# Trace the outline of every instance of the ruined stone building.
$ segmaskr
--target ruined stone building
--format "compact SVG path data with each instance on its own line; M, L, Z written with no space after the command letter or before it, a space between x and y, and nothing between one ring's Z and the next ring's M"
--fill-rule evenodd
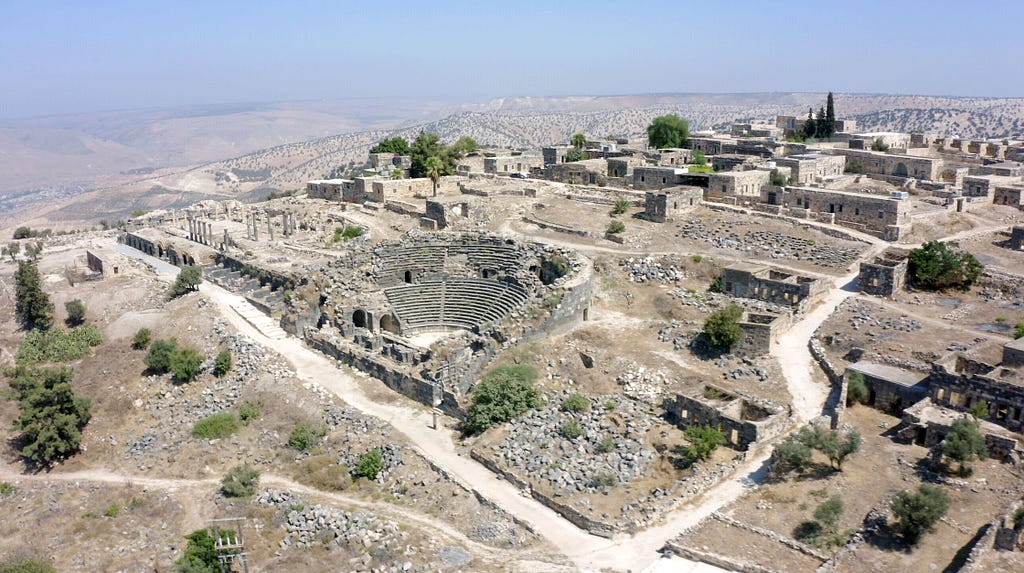
M827 293L829 286L825 280L784 272L767 266L751 263L737 263L724 268L721 279L725 293L736 297L760 300L792 308L796 312L804 311L818 303Z
M719 427L724 433L729 445L740 450L747 450L751 445L769 440L784 431L788 423L785 409L771 402L740 395L712 385L705 385L699 395L689 395L677 392L665 401L664 408L671 419L683 429L692 425L708 425Z
M893 154L867 150L835 148L832 153L846 157L846 168L852 172L864 173L934 181L939 181L944 165L943 160L935 158Z
M708 173L708 198L734 197L749 200L759 200L764 189L768 186L770 178L770 170L750 170L748 171L733 171Z
M791 176L790 185L805 186L821 179L842 175L845 168L845 157L818 153L795 154L787 157L777 157L774 161L778 166L791 168Z
M937 404L964 411L970 410L976 404L983 401L988 407L989 421L1017 432L1024 430L1024 339L1019 339L1003 345L1002 363L995 365L990 364L958 354L953 355L942 361L933 363L929 382L931 400Z
M805 217L813 216L817 219L851 228L891 241L897 241L910 223L910 203L904 199L888 196L810 187L787 187L781 190L773 187L763 193L761 201L768 205L775 205L783 207L779 212L798 217Z
M552 181L573 184L589 184L598 185L607 184L608 170L607 159L589 159L581 161L548 165L545 169L545 177Z
M545 161L542 156L530 155L516 155L510 156L484 157L484 173L493 174L528 173L544 168Z
M850 134L848 141L848 145L850 149L870 150L874 144L878 141L887 146L889 150L895 153L899 153L904 152L911 147L911 137L909 133L893 132L871 132L867 133Z
M892 249L888 249L880 255L875 257L869 262L861 262L857 283L859 292L866 294L885 297L892 297L896 293L902 291L905 285L908 266L907 252Z
M851 372L859 374L863 379L868 390L867 405L895 414L901 413L903 409L916 403L928 396L928 375L909 371L883 364L866 361L859 361L849 366L845 375L848 379Z
M645 205L644 218L654 222L663 223L667 221L678 220L683 213L702 203L703 197L703 188L689 186L677 186L663 189L659 192L645 192Z

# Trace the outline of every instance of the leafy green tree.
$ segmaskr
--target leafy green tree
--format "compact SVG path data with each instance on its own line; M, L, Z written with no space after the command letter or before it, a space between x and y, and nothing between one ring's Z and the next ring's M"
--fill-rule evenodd
M222 377L228 373L233 367L233 360L230 350L224 350L217 354L214 367L213 372L216 377Z
M567 151L564 156L564 162L575 162L584 160L588 158L588 154L584 150L576 148L572 148Z
M849 371L844 375L847 382L847 401L849 404L858 403L866 403L869 397L869 391L867 387L863 375L859 372L853 371Z
M65 308L67 315L66 323L70 327L74 327L84 323L85 319L86 309L84 303L79 299L74 299L65 303Z
M804 139L813 139L817 134L818 127L813 115L813 110L809 107L807 118L804 123L803 128L803 133Z
M887 152L890 150L890 146L883 141L881 137L874 139L871 146L871 150L878 152Z
M81 431L90 420L90 400L75 394L72 388L73 371L65 366L58 369L22 370L19 377L12 385L19 403L20 413L14 424L14 428L22 433L19 439L21 455L27 460L41 466L49 466L55 461L66 457L77 451L82 438Z
M444 162L437 156L427 158L425 165L426 169L426 174L432 182L433 188L432 195L436 197L438 184L445 171L445 167Z
M587 140L586 136L581 133L577 133L572 136L571 141L572 145L575 149L582 150L586 149Z
M792 471L799 473L810 463L813 453L812 447L805 443L796 435L789 435L778 444L775 448L772 455L772 470L777 473Z
M4 253L10 256L12 262L16 262L16 258L19 253L21 249L21 243L14 241L8 244L4 249Z
M375 480L384 467L384 462L380 449L372 449L359 456L352 471L353 477L363 477L370 480Z
M506 364L491 368L474 389L471 396L471 404L468 412L467 429L473 433L481 432L496 424L505 423L519 416L531 408L539 407L542 403L539 393L534 385L538 373L533 367L525 364L515 365Z
M916 545L924 534L933 530L936 522L947 512L949 505L948 496L941 489L927 485L922 485L917 493L913 493L903 490L893 500L891 508L898 521L895 528L909 545Z
M739 324L744 309L736 305L730 305L711 314L704 324L703 331L711 344L717 347L729 348L741 339L743 331Z
M24 558L0 563L0 573L57 573L57 570L51 565L41 560L34 558Z
M708 458L718 446L726 445L727 441L724 433L720 428L709 425L692 425L685 429L684 436L689 443L685 451L684 456L689 462L694 463Z
M25 247L26 256L27 256L33 261L38 261L39 258L44 248L44 244L42 240L38 240L36 241L27 243Z
M825 137L825 110L824 106L821 106L815 117L815 124L816 130L815 137L820 139Z
M477 150L478 146L477 142L472 138L468 136L462 136L455 143L450 146L450 148L453 154L460 158Z
M409 155L410 148L408 143L404 138L398 137L386 139L379 142L370 149L369 153L393 153L399 155Z
M221 573L217 550L215 546L215 537L209 535L207 529L200 529L186 536L188 542L184 556L175 563L177 573Z
M53 323L54 307L48 296L42 289L41 277L34 261L19 261L17 270L15 274L16 298L16 316L24 329L49 329Z
M704 166L708 163L704 153L698 149L692 151L693 152L691 157L690 164L697 166Z
M151 331L147 328L140 328L134 335L132 341L132 347L137 350L143 350L147 348L151 340Z
M421 131L412 144L409 153L411 159L410 176L416 178L428 177L428 169L427 162L430 157L440 158L444 166L442 175L452 175L455 171L456 154L441 144L439 136L435 133L426 133Z
M196 348L189 346L184 347L179 347L172 351L169 356L170 368L174 375L175 380L182 383L188 383L193 381L201 371L201 365L205 358Z
M148 370L154 374L163 374L171 371L171 355L177 348L177 342L174 338L169 340L163 339L158 339L152 343L146 356L144 362Z
M967 291L984 270L984 266L969 252L950 249L944 242L930 241L909 253L908 272L911 284L915 287L928 290L943 290L951 288Z
M824 455L828 458L835 469L842 471L842 465L846 458L855 453L859 452L862 442L862 438L859 432L855 429L850 429L845 435L841 435L838 431L833 430L823 433L820 439L820 449Z
M969 463L976 459L986 459L988 451L985 438L980 431L976 422L968 417L961 417L954 421L944 441L943 452L945 456L957 462L959 466L958 471L961 476L969 475Z
M231 469L228 473L222 480L222 485L221 490L226 497L247 497L254 494L259 480L259 471L248 464L242 464Z
M175 281L169 289L169 294L170 298L175 298L197 290L202 281L202 268L196 265L189 265L182 268Z
M835 532L838 527L838 523L844 510L844 505L842 499L838 495L832 497L818 506L815 511L814 516L824 527L829 532Z
M13 234L13 239L23 239L32 237L36 236L30 227L24 226L20 226L16 228Z
M689 126L687 121L682 119L674 114L656 117L647 128L649 146L656 149L675 148L682 147L689 138Z

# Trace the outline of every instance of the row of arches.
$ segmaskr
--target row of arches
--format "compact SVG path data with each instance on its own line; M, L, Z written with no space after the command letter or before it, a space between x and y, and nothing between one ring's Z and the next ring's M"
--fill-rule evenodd
M353 311L351 319L354 326L358 328L365 328L371 331L379 330L388 332L398 335L402 334L401 326L396 318L391 313L385 314L375 321L373 315L362 309L357 309Z

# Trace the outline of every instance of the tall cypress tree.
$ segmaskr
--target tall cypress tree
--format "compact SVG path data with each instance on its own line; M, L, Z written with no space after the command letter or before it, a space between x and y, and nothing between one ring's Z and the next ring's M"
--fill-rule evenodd
M834 135L836 122L834 104L833 93L829 92L827 96L826 108L825 115L824 136L830 138Z
M23 327L27 329L48 329L52 326L53 320L54 306L46 293L42 290L40 274L34 261L19 261L19 267L15 274L16 292L16 314Z
M825 109L823 105L819 110L815 118L816 137L820 139L826 137L825 132Z

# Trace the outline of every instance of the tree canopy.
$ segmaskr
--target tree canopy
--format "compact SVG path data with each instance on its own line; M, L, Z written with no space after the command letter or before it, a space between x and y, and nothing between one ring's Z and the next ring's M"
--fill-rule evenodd
M408 155L410 150L409 144L404 138L398 137L391 138L382 140L372 147L369 152L372 153L393 153L399 155Z
M198 285L202 283L202 268L196 265L189 265L182 268L175 281L169 289L169 297L175 298L194 291L198 290Z
M463 156L462 148L451 147L442 145L439 136L435 133L428 133L421 131L411 145L409 153L411 159L410 176L415 178L428 177L428 171L427 160L432 157L440 159L443 165L443 171L441 175L454 175L457 160Z
M470 432L481 432L494 425L512 420L531 408L540 406L542 402L539 393L534 385L537 373L533 367L525 364L515 365L504 364L491 369L481 380L472 393L467 427Z
M39 465L46 466L77 451L82 438L81 430L90 421L90 400L76 395L72 388L73 371L66 367L37 370L23 367L8 373L9 383L19 404L20 413L14 424L14 428L21 432L19 449L25 459Z
M649 146L656 149L675 148L682 147L685 142L689 139L689 126L687 121L673 114L656 117L647 128Z
M895 497L891 505L892 510L898 521L896 529L909 545L916 545L924 534L933 530L935 523L948 511L949 501L948 496L939 488L926 485L922 485L917 493L912 493L904 490Z
M967 417L961 417L954 421L945 439L943 446L943 454L959 464L959 473L964 476L969 472L968 463L976 459L984 459L988 456L986 442L975 421Z
M708 458L718 446L726 445L727 441L724 432L718 427L707 425L691 425L685 430L684 435L686 439L690 444L685 451L684 456L689 462L694 463Z
M984 266L969 252L951 249L944 243L937 241L929 241L909 253L908 276L913 287L929 290L943 290L951 288L967 291L984 270Z
M54 306L47 295L42 289L42 283L38 268L34 261L19 261L17 270L15 274L16 294L16 315L22 326L26 329L49 329L53 323Z
M739 341L743 333L742 329L739 325L739 321L743 313L743 309L736 305L730 305L711 314L705 321L703 331L712 345L719 347L727 348Z
M427 158L425 163L426 175L431 181L433 186L433 195L437 196L437 187L441 177L444 175L445 169L444 163L438 156L432 156Z
M586 148L587 138L583 133L577 133L572 136L571 140L572 146L576 149L582 150Z

